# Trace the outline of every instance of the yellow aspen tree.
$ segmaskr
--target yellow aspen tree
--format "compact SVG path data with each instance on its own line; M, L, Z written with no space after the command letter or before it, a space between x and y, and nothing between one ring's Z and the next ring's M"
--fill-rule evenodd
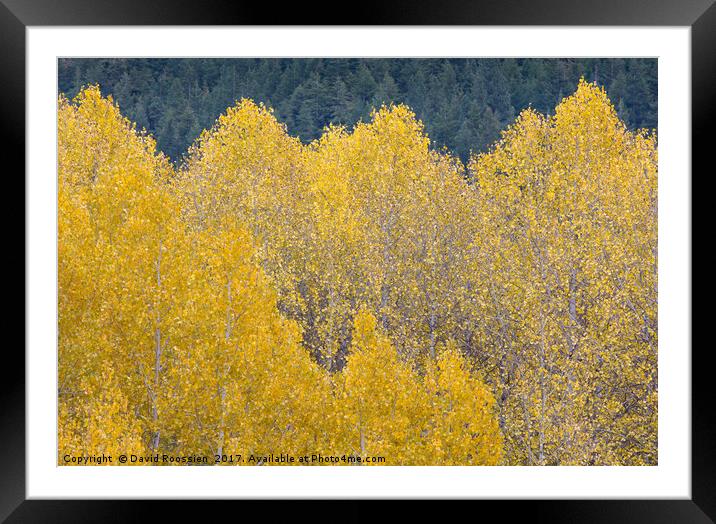
M349 453L358 457L385 456L387 465L497 465L502 458L502 439L494 409L494 399L485 385L470 373L467 363L459 353L454 343L444 346L435 360L429 356L422 375L408 363L400 359L395 349L379 327L377 319L364 307L355 315L352 348L346 367L336 376L338 409L344 421L340 444Z
M475 287L467 260L474 249L471 214L475 200L462 174L460 162L446 154L431 151L421 123L406 106L383 107L373 113L370 123L360 123L350 132L338 127L328 128L320 139L306 147L288 136L269 110L245 100L220 117L213 129L203 134L192 149L180 185L187 211L197 223L213 215L239 216L259 239L259 260L279 293L279 310L301 323L304 342L319 363L332 370L340 369L349 347L352 319L358 303L369 304L402 353L415 355L425 350L434 354L437 343L451 336L460 340L469 338L475 324L468 290Z
M655 133L627 130L603 90L585 81L547 117L527 108L489 152L472 157L467 169L446 151L435 151L415 114L405 105L382 107L352 129L328 127L321 138L304 147L264 106L242 99L199 137L177 173L151 139L120 115L119 108L96 87L85 88L72 102L60 97L58 108L58 160L59 440L61 453L167 452L210 455L343 454L355 457L385 456L389 464L581 464L655 464L657 460L657 147Z
M59 310L59 391L61 407L66 395L74 397L81 379L100 374L103 365L110 365L120 389L143 428L143 436L150 449L158 449L161 430L159 406L163 392L174 304L181 291L177 286L179 265L173 259L177 250L177 206L163 186L169 178L171 168L163 155L156 153L153 140L135 129L121 114L111 98L102 98L98 88L91 87L80 92L73 102L60 98L58 120L58 276ZM84 394L92 397L100 393L85 390Z
M491 152L472 159L470 166L480 204L481 239L484 243L480 265L485 283L486 320L491 324L489 342L498 351L493 375L497 386L508 451L514 462L530 464L650 464L656 461L656 219L656 139L646 132L628 132L602 89L582 81L574 95L563 100L550 119L526 109Z
M226 217L238 220L248 228L257 246L257 258L278 292L278 307L285 315L302 323L304 341L317 359L321 361L319 344L313 342L316 321L312 320L318 306L313 278L316 272L311 242L315 237L315 225L311 218L309 182L304 171L303 147L298 139L288 136L285 126L277 121L270 109L244 98L220 116L212 128L203 132L189 152L185 166L180 171L175 189L183 203L183 212L187 221L199 228L206 227L206 222Z
M267 454L274 452L305 454L321 449L328 432L325 428L325 413L330 410L330 385L327 374L314 363L300 344L300 330L295 322L282 319L276 307L276 297L264 272L255 262L254 248L249 233L225 219L217 226L210 226L195 235L193 260L187 275L191 299L182 304L182 314L189 337L182 340L176 350L173 404L170 409L171 427L177 451L215 455L234 455Z
M107 365L102 365L99 374L83 377L77 385L76 393L71 396L65 396L59 406L58 427L58 464L83 465L79 462L68 461L65 456L76 457L96 457L100 455L111 457L113 465L119 464L118 459L119 454L142 454L146 448L142 438L141 427L131 410L128 400L119 387L113 369Z
M435 463L447 465L497 465L501 463L503 442L495 410L495 400L487 386L471 372L468 361L462 356L455 342L451 340L439 347L437 358L427 359L424 382L432 408L432 428L428 434L429 446Z
M474 227L470 217L474 198L464 178L459 161L446 154L432 151L422 124L405 105L376 109L368 123L359 123L349 132L341 128L329 128L321 139L312 144L314 153L306 170L317 174L312 177L317 210L316 224L330 224L330 232L317 251L323 255L317 261L331 260L331 267L322 271L340 279L339 298L328 301L338 309L339 326L327 327L336 330L349 324L357 303L368 304L402 354L416 356L424 350L434 354L437 343L457 334L470 310L464 307L471 276L467 262L474 237L470 232ZM324 284L330 289L334 278Z
M424 436L429 431L430 417L426 396L419 379L407 363L400 360L395 349L387 338L378 328L376 318L363 307L355 316L351 352L346 366L336 378L338 389L338 404L344 423L341 439L342 451L358 457L384 456L387 465L414 464L424 463L426 450Z

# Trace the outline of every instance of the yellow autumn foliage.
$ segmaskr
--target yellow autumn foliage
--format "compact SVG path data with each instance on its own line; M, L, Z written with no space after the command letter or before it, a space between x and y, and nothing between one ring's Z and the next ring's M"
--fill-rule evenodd
M269 108L241 99L200 136L176 169L97 87L86 88L72 101L59 97L58 146L59 454L161 453L210 456L335 455L357 459L383 456L387 465L464 465L655 464L657 460L657 246L656 215L657 149L655 134L625 128L603 90L585 81L547 117L527 108L488 152L473 156L466 167L446 151L434 151L421 123L406 105L383 106L352 129L328 127L320 139L306 145L290 135Z
M454 344L447 344L435 359L429 359L424 373L420 373L401 358L378 326L376 318L362 307L355 316L351 353L345 368L336 378L338 385L339 412L345 422L338 447L358 456L387 456L390 464L415 465L496 465L501 461L502 439L494 411L494 400L488 389L469 372L466 363Z
M603 90L582 80L575 94L558 105L552 118L525 110L491 151L473 158L469 167L476 184L482 252L475 267L488 284L483 288L486 344L494 349L493 375L506 437L506 453L519 464L640 465L657 463L657 172L656 137L650 133L627 131Z

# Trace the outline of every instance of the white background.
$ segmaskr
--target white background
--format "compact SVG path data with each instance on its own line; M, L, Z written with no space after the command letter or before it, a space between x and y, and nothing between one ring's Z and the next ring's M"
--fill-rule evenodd
M50 28L28 27L27 111L27 327L27 498L253 498L270 497L355 498L359 497L562 498L690 498L690 100L690 28L345 28ZM59 56L163 56L228 56L479 57L498 56L521 57L659 57L659 88L659 466L650 467L292 467L237 468L178 467L56 467L57 318L56 183L56 65Z

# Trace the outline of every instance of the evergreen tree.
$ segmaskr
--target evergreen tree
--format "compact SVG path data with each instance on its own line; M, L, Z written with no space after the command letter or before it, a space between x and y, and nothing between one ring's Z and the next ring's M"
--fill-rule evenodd
M243 96L270 105L292 134L307 142L319 137L323 128L332 123L351 127L360 120L368 121L372 109L385 104L407 103L424 123L436 147L446 146L466 162L468 150L481 151L498 136L496 131L509 123L517 112L530 107L547 114L567 95L573 91L581 75L599 82L617 104L619 113L631 128L655 128L658 120L657 65L654 59L593 58L571 59L461 59L382 59L332 58L289 59L259 58L226 59L87 59L65 58L58 61L58 84L60 92L72 96L87 84L98 84L103 94L112 94L130 117L156 137L159 147L176 162L183 155L201 129L211 128L218 115ZM488 122L478 123L484 114Z

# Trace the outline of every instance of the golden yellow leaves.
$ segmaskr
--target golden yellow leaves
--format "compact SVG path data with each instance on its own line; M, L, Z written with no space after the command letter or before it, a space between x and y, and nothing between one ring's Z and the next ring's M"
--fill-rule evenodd
M144 449L140 425L129 407L129 402L122 392L115 373L108 364L103 364L97 376L88 375L81 378L78 383L71 385L60 391L61 399L58 416L58 431L59 447L58 464L64 464L63 455L82 456L100 454L117 456L121 454L141 453Z
M551 118L526 110L490 152L473 158L469 166L476 180L484 254L479 269L486 269L492 282L485 318L492 334L487 341L501 353L494 379L501 399L500 414L505 420L506 450L512 461L528 464L655 464L656 456L656 360L656 140L645 132L630 133L618 118L603 89L582 81L574 95L563 100ZM637 456L629 450L635 442L643 452ZM494 254L510 254L508 260Z
M59 195L60 448L94 453L124 447L189 454L341 454L364 457L384 454L387 464L650 464L656 461L656 194L657 160L655 135L626 131L602 90L584 81L550 118L526 109L490 152L472 158L467 170L446 152L434 152L420 122L406 106L383 107L353 129L329 128L320 139L304 147L267 108L242 99L195 142L183 166L175 173L149 137L139 133L95 87L84 90L72 103L61 98L58 111Z
M374 455L387 456L387 464L428 465L495 465L501 461L502 439L494 410L494 400L488 389L469 372L467 365L453 342L442 350L436 360L427 360L424 372L419 374L409 363L401 360L387 338L378 327L376 318L364 308L360 308L354 320L353 347L345 369L335 377L339 389L337 409L347 423L339 434L338 449L363 457Z
M430 447L437 452L437 461L447 464L498 465L502 458L503 440L495 412L495 400L486 386L471 373L455 342L451 340L441 348L436 359L427 361L424 381L432 406L432 429L428 435L432 442Z

